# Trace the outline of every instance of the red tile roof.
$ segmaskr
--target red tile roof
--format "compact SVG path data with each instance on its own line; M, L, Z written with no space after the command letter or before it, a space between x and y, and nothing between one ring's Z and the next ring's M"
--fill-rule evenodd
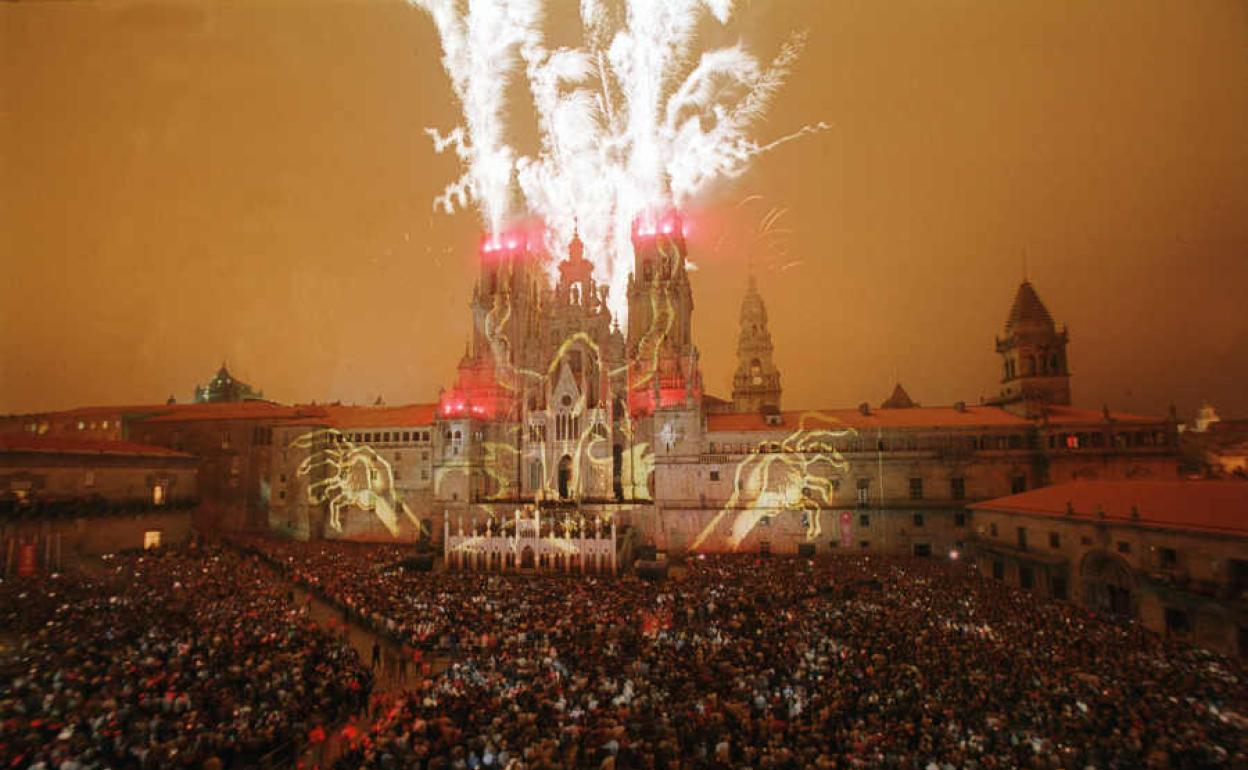
M1105 410L1087 409L1069 406L1047 405L1044 410L1049 424L1066 425L1102 425L1107 422ZM1139 424L1165 423L1167 418L1144 416L1123 412L1109 411L1109 422L1116 423Z
M54 436L36 436L20 434L0 435L0 453L42 453L68 455L103 455L193 458L191 454L161 447L125 441L98 439L83 439Z
M143 418L144 422L168 422L259 419L288 420L306 416L311 411L322 407L309 407L287 406L268 401L253 400L251 401L181 404L170 405L154 408L152 416Z
M1248 536L1248 482L1199 480L1195 481L1081 481L1040 488L1019 494L973 504L970 509L1043 516L1074 520L1135 524L1175 529ZM1067 516L1068 502L1073 508L1074 514ZM1105 512L1103 517L1098 514L1098 507ZM1133 505L1139 517L1132 516Z
M761 413L736 413L707 416L707 432L748 432L753 431L790 432L801 428L833 428L837 426L851 427L859 430L903 428L967 428L990 427L1024 427L1033 424L1026 419L998 407L969 405L962 409L954 407L921 407L871 409L865 416L859 409L831 409L782 412L782 425L769 425Z
M342 429L378 427L430 426L436 421L437 403L394 406L359 406L327 405L319 408L326 412L325 422L315 422Z

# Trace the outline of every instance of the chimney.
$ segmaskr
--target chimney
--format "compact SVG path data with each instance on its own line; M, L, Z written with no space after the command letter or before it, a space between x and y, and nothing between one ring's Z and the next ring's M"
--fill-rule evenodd
M868 402L863 402L859 405L858 409L861 414L865 416L869 416L871 412L870 411L870 406Z

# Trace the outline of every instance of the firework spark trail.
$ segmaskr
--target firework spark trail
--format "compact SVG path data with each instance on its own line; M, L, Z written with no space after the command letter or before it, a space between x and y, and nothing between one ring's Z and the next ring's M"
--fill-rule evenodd
M684 206L716 180L740 176L755 156L828 126L817 122L763 144L747 136L747 129L762 116L790 71L805 41L805 34L794 35L766 67L740 44L694 54L692 46L698 21L705 12L724 25L732 15L732 0L580 0L583 47L548 49L543 41L541 0L466 0L420 0L409 0L431 14L443 45L443 63L464 112L464 124L446 133L427 128L438 152L453 149L466 169L435 201L435 207L447 212L476 205L487 227L495 234L516 214L510 207L517 188L528 215L539 216L545 227L545 248L552 254L563 254L575 228L579 233L598 278L610 288L611 311L619 319L625 318L627 277L632 267L632 227L669 208ZM541 145L533 156L520 155L507 143L505 90L521 67L530 87Z

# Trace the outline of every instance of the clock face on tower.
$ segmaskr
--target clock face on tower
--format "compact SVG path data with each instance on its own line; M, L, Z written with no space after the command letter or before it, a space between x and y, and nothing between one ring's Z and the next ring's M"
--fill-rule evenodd
M762 385L762 377L758 374L753 375L753 385Z

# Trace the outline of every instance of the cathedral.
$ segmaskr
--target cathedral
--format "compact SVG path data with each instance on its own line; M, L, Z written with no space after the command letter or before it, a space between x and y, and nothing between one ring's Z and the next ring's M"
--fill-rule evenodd
M929 407L917 405L900 383L879 405L786 411L764 299L751 274L740 308L736 367L728 399L706 393L694 342L693 303L680 218L673 212L633 231L633 269L627 285L628 323L612 317L605 287L597 283L577 237L553 271L547 271L543 255L523 238L488 239L480 247L480 273L471 298L472 329L452 385L442 391L431 417L420 476L397 468L395 486L418 521L436 534L450 521L504 519L521 507L613 519L644 543L662 549L785 551L846 548L923 553L958 551L966 537L966 505L1072 479L1173 479L1176 466L1174 420L1072 406L1066 328L1059 329L1031 283L1020 284L995 347L1002 361L999 393L986 401ZM392 431L352 431L347 437L367 444L408 434L395 424ZM376 524L365 515L349 517L345 530L327 536L361 536Z
M0 427L50 439L126 439L198 456L197 528L268 530L292 537L385 540L439 539L453 525L514 520L517 509L541 513L543 523L612 521L624 542L665 551L827 552L833 549L922 554L957 553L973 539L968 523L972 504L1068 482L1174 479L1177 472L1176 420L1073 405L1068 336L1027 280L1018 287L994 346L1001 360L998 393L976 402L921 406L899 382L880 402L797 410L786 407L765 298L749 275L740 307L736 364L728 393L709 393L701 372L681 217L672 212L633 227L631 272L626 287L627 320L617 318L576 236L552 266L544 250L519 234L482 240L464 353L436 402L403 405L275 404L222 368L192 403L84 409L6 419Z

